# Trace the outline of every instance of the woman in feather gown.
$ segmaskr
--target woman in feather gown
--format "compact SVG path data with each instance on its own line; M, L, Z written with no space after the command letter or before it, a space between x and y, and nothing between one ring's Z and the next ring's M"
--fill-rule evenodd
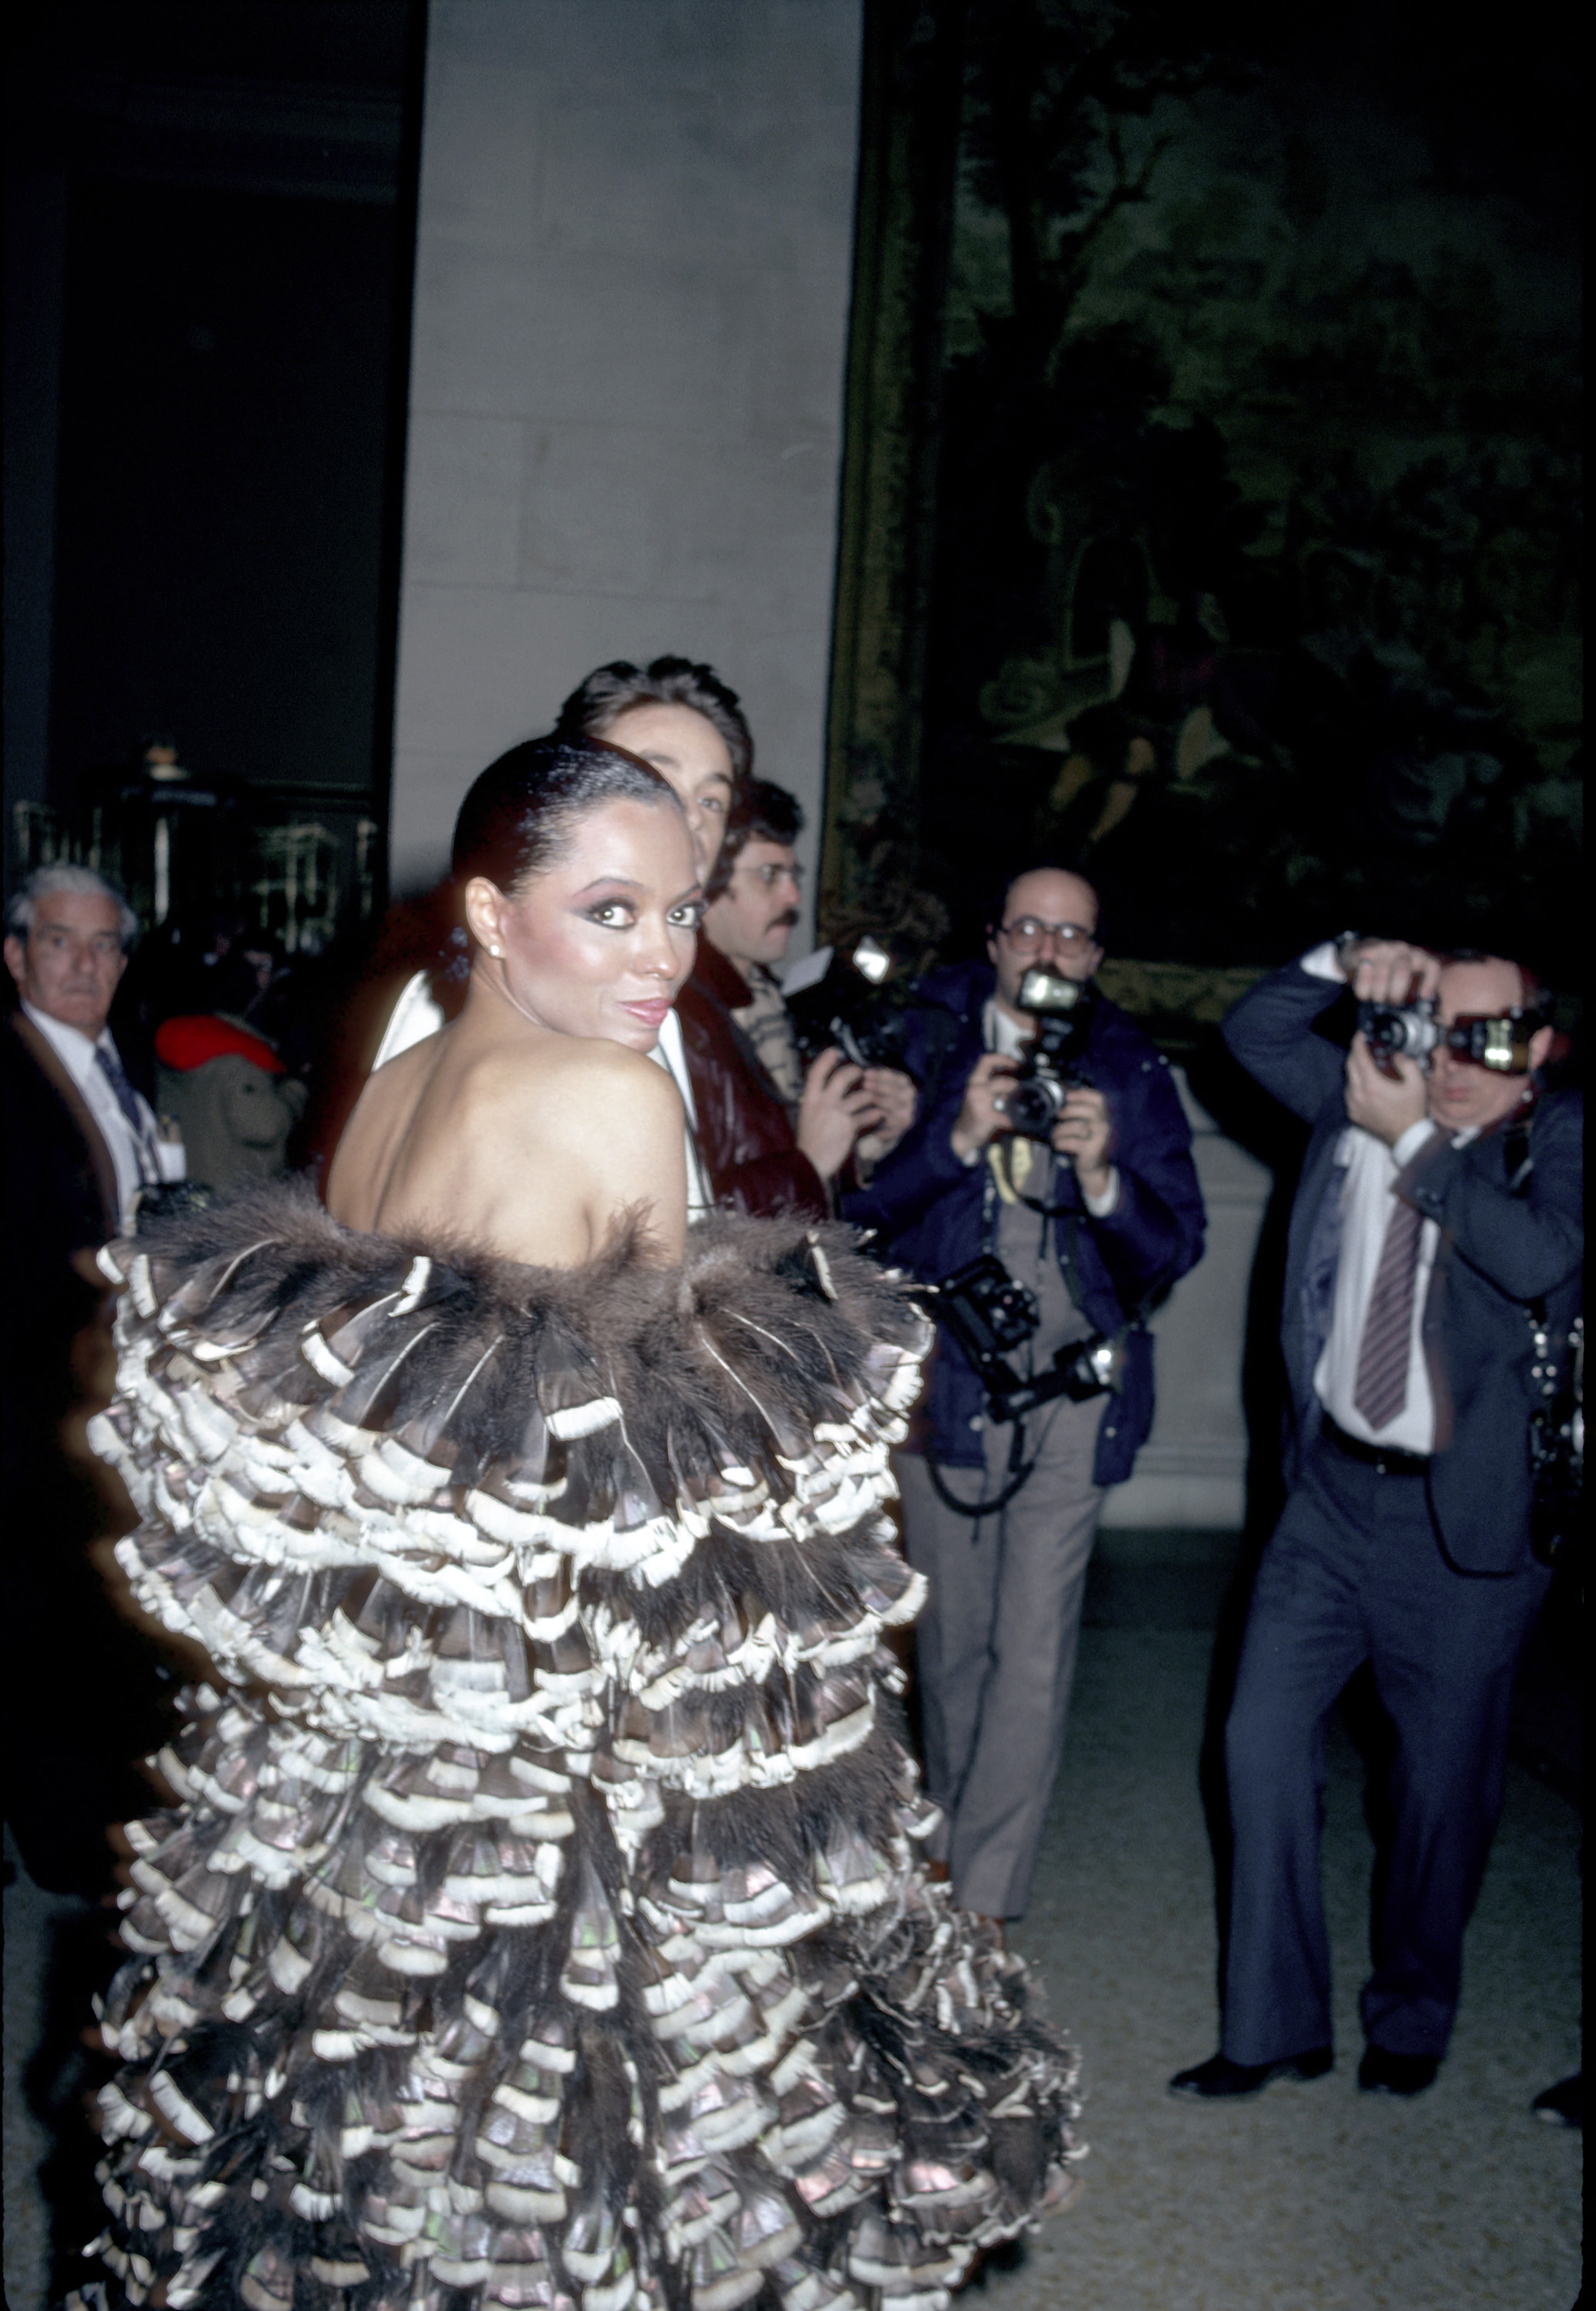
M687 826L666 782L632 757L590 742L519 747L476 781L456 833L472 975L459 1020L372 1077L338 1152L325 1211L302 1183L264 1185L107 1253L122 1295L118 1398L94 1432L142 1518L118 1552L143 1608L205 1648L214 1670L188 1696L187 1731L160 1759L176 1802L128 1831L135 1854L121 1931L130 1951L100 2017L122 2069L100 2098L108 2225L84 2303L380 2311L936 2311L986 2243L1011 2237L1068 2195L1076 2060L1037 2013L1024 1967L928 1879L917 1847L930 1821L895 1721L899 1676L880 1632L911 1617L920 1586L894 1545L886 1457L916 1392L926 1327L895 1282L857 1256L842 1229L719 1217L687 1230L681 1105L650 1048L690 963L699 901Z

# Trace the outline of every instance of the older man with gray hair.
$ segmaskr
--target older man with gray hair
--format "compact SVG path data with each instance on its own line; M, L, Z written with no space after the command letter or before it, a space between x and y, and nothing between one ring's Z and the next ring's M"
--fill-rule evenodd
M106 1286L93 1262L98 1247L129 1222L141 1187L159 1181L181 1150L162 1151L152 1110L129 1083L107 1022L137 923L120 894L97 872L62 863L36 871L10 903L4 954L21 1001L0 1029L5 1163L4 1214L8 1295L4 1418L4 1486L8 1513L4 1557L6 1815L34 1880L57 1891L99 1893L111 1865L104 1826L147 1809L148 1795L126 1761L160 1742L163 1725L153 1656L114 1617L88 1556L98 1517L71 1441L71 1421L92 1398L105 1346Z
M10 1024L21 1051L67 1117L72 1134L80 1141L103 1208L100 1242L130 1219L141 1187L160 1182L165 1172L155 1117L130 1082L107 1022L138 925L125 900L103 876L87 867L58 863L38 869L14 896L7 911L4 958L22 1000ZM32 1208L32 1197L9 1207L13 1216ZM23 1103L39 1112L39 1087L29 1086L35 1096ZM49 1138L61 1139L58 1118ZM17 1054L8 1051L8 1076Z

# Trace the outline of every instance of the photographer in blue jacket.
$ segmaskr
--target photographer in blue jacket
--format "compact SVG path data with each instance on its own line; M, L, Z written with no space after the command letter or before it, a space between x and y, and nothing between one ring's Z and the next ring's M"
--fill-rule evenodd
M1166 1060L1093 981L1102 957L1096 893L1077 874L1044 866L1011 880L988 939L988 962L948 967L920 982L903 1060L921 1086L918 1118L844 1214L876 1234L879 1252L925 1282L939 1333L926 1395L899 1466L906 1552L930 1585L916 1642L928 1789L944 1815L930 1850L964 1907L1000 1922L1023 1915L1064 1735L1087 1566L1104 1489L1125 1479L1152 1425L1154 1399L1149 1310L1199 1258L1205 1221L1184 1114Z

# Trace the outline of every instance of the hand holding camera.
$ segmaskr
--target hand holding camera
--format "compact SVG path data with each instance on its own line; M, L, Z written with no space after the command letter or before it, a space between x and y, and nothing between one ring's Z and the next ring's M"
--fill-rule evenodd
M919 1098L913 1080L898 1068L872 1067L865 1068L863 1087L876 1113L877 1121L857 1142L852 1153L856 1166L869 1167L880 1163L913 1124Z
M969 1162L991 1138L1013 1128L1006 1112L1007 1099L1019 1072L1019 1062L995 1052L987 1052L978 1061L967 1081L964 1099L951 1134L952 1147L962 1161Z
M1111 1172L1109 1155L1111 1124L1104 1094L1091 1086L1077 1084L1068 1089L1051 1138L1055 1153L1072 1161L1083 1195L1098 1198L1107 1192Z
M1406 1129L1427 1114L1442 1124L1481 1126L1508 1112L1527 1095L1519 1086L1555 1047L1548 998L1520 967L1485 957L1455 956L1449 961L1407 942L1347 937L1337 946L1339 965L1357 1000L1357 1020L1345 1077L1347 1110L1352 1121L1393 1146ZM1520 1000L1502 999L1504 979L1520 982Z
M1413 1124L1424 1119L1428 1112L1428 1083L1417 1060L1400 1053L1377 1053L1360 1032L1349 1047L1345 1077L1345 1100L1349 1121L1392 1147Z
M823 1179L831 1180L844 1164L860 1135L872 1129L881 1120L879 1108L868 1088L864 1071L848 1060L840 1050L823 1051L807 1073L798 1115L796 1135L798 1145Z
M1432 1002L1437 993L1442 965L1439 956L1409 942L1369 937L1349 940L1338 946L1338 957L1343 973L1359 1003L1400 1009L1419 1001Z

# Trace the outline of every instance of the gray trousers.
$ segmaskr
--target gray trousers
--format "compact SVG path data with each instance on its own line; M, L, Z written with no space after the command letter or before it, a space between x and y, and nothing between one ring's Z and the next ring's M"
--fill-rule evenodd
M1030 1480L1008 1507L979 1521L960 1516L937 1498L923 1459L897 1455L906 1554L929 1583L929 1597L917 1625L917 1657L928 1792L944 1811L929 1852L947 1862L955 1898L967 1910L995 1918L1018 1918L1026 1907L1047 1807L1062 1752L1086 1574L1103 1492L1091 1480L1103 1398L1078 1405L1061 1399L1027 1421L1026 1457L1042 1448ZM988 1424L986 1478L972 1469L939 1470L949 1490L970 1503L1001 1491L1012 1431Z

